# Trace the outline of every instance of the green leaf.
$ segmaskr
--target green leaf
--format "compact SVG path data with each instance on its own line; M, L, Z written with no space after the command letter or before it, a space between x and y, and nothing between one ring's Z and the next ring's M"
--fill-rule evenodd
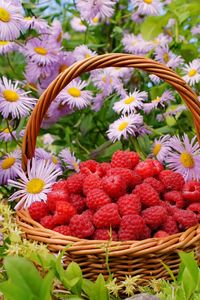
M167 14L163 16L151 16L147 17L141 25L141 33L144 39L149 40L150 40L156 37L163 31L163 27L167 25L168 19L169 21L170 16L171 15Z
M71 287L71 291L76 294L80 295L81 294L82 284L82 272L78 264L74 262L71 262L68 266L65 272L65 279Z
M54 277L54 273L51 271L50 270L44 278L42 282L42 284L40 290L40 300L50 300L52 299L51 295L51 291L53 283Z
M97 279L94 285L94 287L90 296L90 300L108 300L108 291L105 284L106 284L104 278L102 274L99 274Z
M94 288L94 283L91 281L87 279L83 279L82 284L82 289L86 295L90 297L90 295L91 295Z

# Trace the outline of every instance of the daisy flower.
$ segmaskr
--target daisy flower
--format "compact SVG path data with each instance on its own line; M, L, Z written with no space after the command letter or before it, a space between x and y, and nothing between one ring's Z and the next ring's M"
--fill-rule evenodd
M62 171L55 169L55 165L50 161L42 160L37 161L34 157L32 161L28 160L27 170L27 174L22 170L18 172L19 181L9 180L8 182L10 186L20 189L14 193L9 199L10 201L19 200L18 204L15 207L15 209L28 208L33 202L38 201L47 201L47 194L51 189L52 184L56 181L57 176L61 175Z
M179 57L170 51L168 45L166 45L161 47L161 46L156 48L155 53L155 59L160 62L166 65L170 68L174 69L178 67L182 64L183 64L183 60L180 55Z
M42 66L50 65L56 63L58 60L58 54L60 50L60 48L52 43L50 43L49 38L45 36L44 35L42 39L38 38L34 38L29 40L26 44L23 49L23 54L31 61Z
M125 95L127 96L123 99L115 103L113 107L114 111L115 111L118 113L123 113L121 114L136 112L136 109L139 109L143 107L143 101L145 101L146 100L148 96L147 92L141 92L136 90L132 93L129 93L129 95Z
M12 141L13 139L13 135L16 140L16 133L15 129L13 132L12 128L6 128L1 131L0 132L0 140L4 141L5 142ZM11 134L12 132L12 136Z
M61 170L60 162L58 158L53 154L48 152L41 148L36 148L35 153L35 157L37 161L42 160L44 160L49 161L53 163L55 167L55 169Z
M83 23L81 19L77 17L73 17L70 22L72 29L78 32L85 32L87 28Z
M191 29L192 34L195 35L200 34L200 24L199 24L195 26Z
M134 21L134 22L139 24L143 22L144 22L145 15L143 15L139 13L137 12L139 11L137 11L133 13L131 17L132 21Z
M171 101L175 101L175 100L174 96L172 92L168 90L166 90L159 98L158 96L149 103L145 103L143 107L144 112L148 114L154 109L156 109L159 105L163 107L164 107L167 102L168 105Z
M158 0L134 0L133 2L136 7L138 8L137 11L139 14L146 15L159 15L162 7L161 2Z
M199 180L200 178L200 148L198 143L196 140L196 136L192 138L191 142L186 134L184 134L182 142L181 139L177 136L175 136L170 139L169 144L170 142L171 151L169 151L168 155L166 158L166 164L167 162L169 168L183 175L183 176L186 181L191 180Z
M133 54L144 55L148 53L152 48L152 47L151 43L145 41L139 33L139 35L129 34L125 33L123 39L122 38L122 43L124 47L125 51L126 51Z
M19 7L14 6L11 1L7 0L9 1L0 0L0 40L7 41L5 40L12 41L16 39L20 36L20 32L23 30L23 26L22 22L23 18L21 14L20 15Z
M21 168L21 160L20 162L21 156L21 152L18 150L8 154L1 159L0 162L0 185L8 184L7 183L9 179L14 179L18 177L18 170L22 169Z
M90 19L90 24L93 26L97 26L99 24L100 20L100 14L98 13L91 21Z
M82 18L88 21L91 21L98 13L101 18L108 18L112 16L114 12L114 6L117 1L115 0L77 0L76 4L77 8L80 12Z
M51 134L47 133L43 135L43 143L46 145L51 145L55 140L53 136Z
M96 55L96 52L95 51L91 51L86 45L81 45L77 47L76 47L73 53L73 55L76 61L82 60L88 58L92 57Z
M163 162L164 162L171 148L170 149L170 145L169 141L170 137L169 135L166 135L159 138L160 139L155 139L153 144L152 147L152 154L158 161Z
M101 93L96 94L96 95L93 99L92 109L97 112L100 110L106 98L106 96L103 92Z
M62 90L59 94L57 98L57 100L61 102L61 104L65 104L66 103L68 104L70 108L74 108L81 109L86 107L91 103L92 99L92 92L90 91L82 90L87 86L87 82L86 81L82 81L79 79L73 79L67 86L67 87Z
M19 47L18 46L16 43L8 41L0 41L0 55L1 55L12 52L18 50Z
M183 71L185 72L185 76L184 74L183 78L188 84L193 85L199 82L200 80L200 59L196 59L184 66Z
M143 117L139 114L130 114L132 115L123 116L121 117L109 126L109 130L107 132L108 137L111 141L115 142L116 140L120 140L122 137L126 139L128 139L128 135L135 135L138 127L143 124Z
M72 170L76 170L74 171L79 172L79 166L80 160L76 158L73 152L69 152L71 151L67 148L65 149L64 149L60 152L60 156L63 161L66 165L67 168Z
M151 41L150 42L152 46L152 48L155 48L159 46L162 47L164 47L172 41L172 37L168 35L166 35L162 33L160 34L155 38Z
M31 93L29 92L25 92L18 87L18 82L13 83L5 77L3 77L0 82L0 111L3 117L7 119L10 114L13 118L21 118L19 117L27 116L30 110L32 110L35 105L36 101L36 99L28 97L27 94Z
M156 75L152 74L150 75L149 76L150 80L155 84L159 84L162 80Z
M46 20L37 18L34 16L32 17L24 17L23 21L23 25L25 30L32 29L36 30L37 32L41 34L48 33L50 28Z
M51 43L54 45L56 44L59 48L61 45L63 37L63 33L62 26L61 22L57 20L54 20L51 25L51 27L49 31L50 35L49 36L49 43L53 42Z

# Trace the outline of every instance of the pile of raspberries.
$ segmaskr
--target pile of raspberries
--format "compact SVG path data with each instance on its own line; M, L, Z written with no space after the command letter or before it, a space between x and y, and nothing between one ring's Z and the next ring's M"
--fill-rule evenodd
M47 202L34 202L29 208L30 215L34 220L39 222L42 226L60 233L64 235L97 240L141 240L153 237L165 237L186 230L186 229L199 223L200 217L200 182L193 181L185 182L181 174L169 170L165 170L162 164L156 160L152 159L147 159L141 162L139 156L136 152L118 150L113 155L110 163L106 162L101 163L91 160L80 163L80 172L71 175L66 179L53 184L52 189L47 196Z

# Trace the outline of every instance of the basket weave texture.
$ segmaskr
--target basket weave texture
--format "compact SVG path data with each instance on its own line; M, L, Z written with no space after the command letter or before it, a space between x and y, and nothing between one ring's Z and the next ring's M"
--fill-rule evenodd
M70 245L63 258L64 266L73 261L77 262L81 267L85 278L94 279L101 273L106 277L111 273L120 280L124 280L126 275L140 275L143 280L155 278L169 278L169 275L162 263L163 262L169 266L176 276L180 260L178 254L179 251L190 251L195 250L197 259L200 252L200 225L190 228L184 232L175 234L164 238L152 238L140 241L108 241L86 240L64 235L45 228L41 225L32 219L27 211L22 210L17 212L17 221L19 225L24 232L26 238L46 243L52 252L57 252L66 246ZM132 67L140 69L156 75L173 86L178 92L185 102L192 114L199 143L200 141L200 104L195 93L191 89L176 73L167 67L159 63L147 58L129 54L115 53L92 57L76 63L60 74L50 85L40 98L31 116L27 125L24 137L22 150L23 160L23 168L26 169L27 159L31 159L34 155L36 140L43 119L51 103L59 93L70 81L84 73L95 69L109 67ZM109 270L108 267L106 257L109 259Z

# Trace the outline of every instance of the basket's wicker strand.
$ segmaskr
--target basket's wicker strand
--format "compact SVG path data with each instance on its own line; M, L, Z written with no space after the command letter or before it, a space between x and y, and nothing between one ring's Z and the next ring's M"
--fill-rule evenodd
M144 57L127 54L113 53L115 54L107 54L93 57L76 63L67 69L54 80L40 98L30 118L25 131L23 142L22 151L23 167L25 168L27 163L27 159L31 159L34 155L37 135L38 135L42 121L51 103L59 93L70 81L84 73L98 68L113 67L131 67L138 68L156 75L173 86L184 100L186 104L192 113L197 136L200 143L200 103L197 98L197 96L184 81L173 71L167 67L155 61Z
M153 238L140 241L108 241L84 240L69 236L64 236L56 232L46 229L32 219L27 211L17 211L17 221L21 228L25 233L26 238L46 243L51 251L56 252L62 249L67 245L70 245L62 260L66 266L71 260L79 263L86 278L95 279L100 272L107 278L111 272L120 280L124 280L126 275L140 275L143 283L146 283L145 279L158 278L170 278L169 274L163 266L162 262L168 265L174 274L176 275L178 271L178 266L180 261L177 253L182 250L188 252L194 250L198 261L200 252L200 225L188 229L184 232L169 236L165 238ZM25 133L23 144L23 164L26 169L27 159L31 159L34 155L36 140L40 127L42 121L51 103L62 89L73 79L85 72L99 68L110 67L131 67L138 68L156 75L173 86L185 101L193 116L195 126L199 142L200 140L200 104L195 94L183 80L175 73L164 65L146 58L138 56L126 54L104 54L106 55L96 56L77 63L71 66L57 77L43 94L40 98L29 120ZM109 257L109 269L106 263L106 257L107 253Z

